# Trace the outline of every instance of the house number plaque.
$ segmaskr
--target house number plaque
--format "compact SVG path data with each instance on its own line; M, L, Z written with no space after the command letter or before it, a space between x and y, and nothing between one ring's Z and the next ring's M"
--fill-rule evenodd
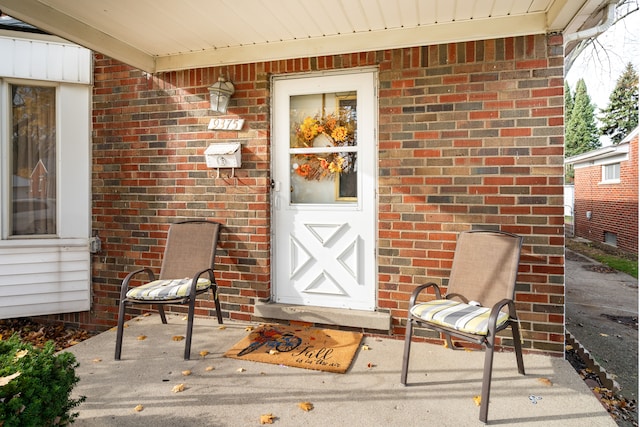
M208 129L213 130L241 130L244 123L244 119L232 119L212 118L208 126Z

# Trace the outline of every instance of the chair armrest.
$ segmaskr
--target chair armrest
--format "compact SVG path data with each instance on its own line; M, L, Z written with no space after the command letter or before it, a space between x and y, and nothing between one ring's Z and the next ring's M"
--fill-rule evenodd
M491 336L495 336L497 319L500 311L504 306L508 306L509 310L509 317L512 319L516 319L515 307L514 300L506 298L498 302L493 306L488 320L489 334Z
M130 272L125 278L122 283L121 288L121 299L124 299L129 289L129 284L132 279L138 274L142 273L146 273L148 277L148 281L150 282L155 280L155 276L152 270L148 266L140 269Z
M409 301L409 306L410 308L414 306L417 298L421 292L433 286L435 292L436 298L440 299L442 298L440 288L436 283L430 282L431 283L424 284L417 287L413 291Z
M196 293L197 283L199 279L203 274L208 273L209 277L209 279L213 285L217 285L215 281L214 273L212 268L208 268L199 272L193 277L190 290L190 294L188 295L196 295Z

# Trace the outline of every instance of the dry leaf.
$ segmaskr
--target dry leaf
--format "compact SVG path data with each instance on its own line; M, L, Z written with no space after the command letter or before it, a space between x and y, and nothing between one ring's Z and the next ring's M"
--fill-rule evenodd
M273 424L274 420L275 420L275 416L270 413L268 414L264 414L260 416L260 424Z
M128 325L127 323L122 326L125 328L129 328L129 323Z
M71 346L75 345L79 343L79 341L78 341L73 340L69 342L70 347Z
M538 378L538 382L546 386L552 386L553 384L551 380L547 378Z
M187 376L191 375L192 371L190 370L185 370L181 372L183 376Z
M148 313L145 313L144 312L143 317L148 317L152 314L150 313L146 312Z
M172 388L172 392L176 393L181 392L185 390L185 386L182 382L181 384L176 385Z
M376 366L376 365L371 362L370 361L367 365L368 368L372 368Z
M98 363L102 361L102 359L100 358L96 358L91 361L94 363Z
M212 371L216 368L212 366L207 366L205 369L205 371Z
M569 345L566 345L565 347L566 351L570 351L573 350L573 346Z
M367 351L365 350L370 350L370 347L368 345L364 344L363 344L361 348L363 349L361 350Z
M476 406L480 406L481 404L481 396L479 395L477 395L473 397L473 400Z
M254 327L253 329L253 326L247 326L245 329L245 331L253 331Z
M269 352L270 355L276 355L280 353L278 350L272 349Z
M604 333L600 333L600 336L604 337L608 337L609 335Z
M140 405L138 405L133 409L137 412L141 412L144 408L143 405L139 404Z
M243 368L239 368L235 371L238 372L244 372L247 371Z
M219 330L223 330L226 329L226 326L223 325L218 327Z
M312 403L310 402L300 402L299 404L298 402L298 407L304 411L310 411L314 408Z
M203 350L199 352L200 356L204 357L208 355L209 353L209 351L205 350Z
M141 341L146 339L148 337L144 335L141 335L137 337L137 340L141 340Z
M188 316L185 316L181 319L184 320L188 320Z
M21 375L20 371L15 373L8 376L0 377L0 387L5 385L9 383L12 380L16 378Z
M448 348L449 346L448 347L448 343L446 340L443 345L444 348Z
M176 336L172 336L172 340L175 341L180 341L184 339L186 337L182 336L178 336L178 335Z

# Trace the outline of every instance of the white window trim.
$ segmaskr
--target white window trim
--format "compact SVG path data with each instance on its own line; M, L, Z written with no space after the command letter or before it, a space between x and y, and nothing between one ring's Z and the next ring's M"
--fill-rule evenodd
M598 184L618 184L621 182L619 177L621 170L621 162L612 162L610 163L602 164L601 169L601 180ZM606 168L610 166L616 165L617 163L618 167L618 178L612 179L605 179L605 176Z
M92 57L90 51L76 45L31 39L28 34L7 38L0 30L0 49L3 59L0 63L0 318L9 318L86 311L90 309L91 259L89 244L91 232L91 95ZM56 86L56 155L58 164L57 191L57 235L11 236L9 223L11 182L9 169L11 135L9 125L11 115L9 84L48 86Z

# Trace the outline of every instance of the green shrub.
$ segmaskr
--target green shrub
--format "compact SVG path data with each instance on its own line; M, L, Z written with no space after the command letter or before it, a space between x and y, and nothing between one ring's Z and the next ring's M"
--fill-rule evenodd
M8 340L0 341L0 379L19 373L19 375L0 387L0 426L5 427L47 426L64 425L73 422L78 413L70 414L71 409L77 406L85 400L84 396L78 399L70 399L71 391L79 379L75 374L75 369L78 365L74 355L66 351L56 355L54 343L49 340L41 350L21 341L17 334Z

